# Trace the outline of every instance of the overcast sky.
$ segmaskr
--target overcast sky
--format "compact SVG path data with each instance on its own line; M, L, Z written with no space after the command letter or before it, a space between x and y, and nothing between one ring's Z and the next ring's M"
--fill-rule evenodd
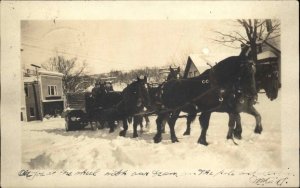
M211 62L216 62L233 55L238 55L240 50L227 47L213 42L212 39L216 37L215 30L226 32L237 29L234 25L233 21L227 20L170 20L148 21L109 21L55 21L22 21L21 28L21 32L22 64L29 68L31 63L39 65L47 61L56 54L63 55L67 58L77 57L79 62L85 61L88 65L88 73L93 74L107 72L111 70L129 70L146 66L152 67L165 65L173 59L187 59L188 54L195 53L203 53Z

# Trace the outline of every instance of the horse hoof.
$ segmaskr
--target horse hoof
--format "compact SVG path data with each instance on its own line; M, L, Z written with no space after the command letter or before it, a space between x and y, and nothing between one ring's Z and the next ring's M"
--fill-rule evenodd
M190 135L190 132L186 132L188 131L184 132L183 136L184 135L185 136L186 135Z
M231 135L227 135L227 137L225 138L229 139L233 139L233 136Z
M125 131L120 131L119 136L125 137L126 133Z
M243 132L234 130L234 132L233 133L235 138L241 140L242 138L241 133Z
M239 134L234 134L234 137L239 140L243 139L241 138L243 137Z
M200 139L199 138L198 143L204 145L204 146L208 146L208 142L207 144L206 140Z
M179 142L177 138L172 138L171 141L172 139L172 143Z
M133 138L137 138L138 137L137 133L136 136L134 133Z
M154 139L154 143L160 143L162 139L161 137L157 136L156 136L152 139Z
M259 134L261 134L262 130L262 128L255 128L254 133Z

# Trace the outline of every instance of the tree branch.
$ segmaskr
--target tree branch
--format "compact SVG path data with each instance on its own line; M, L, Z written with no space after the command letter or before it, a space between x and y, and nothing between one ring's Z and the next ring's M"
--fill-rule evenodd
M268 40L276 38L282 36L280 34L278 35L276 35L268 38Z
M228 45L227 45L224 43L220 43L221 45L235 49L240 49L240 47L236 47Z
M261 27L265 22L266 24L266 20L262 21L259 25L258 23L257 27Z

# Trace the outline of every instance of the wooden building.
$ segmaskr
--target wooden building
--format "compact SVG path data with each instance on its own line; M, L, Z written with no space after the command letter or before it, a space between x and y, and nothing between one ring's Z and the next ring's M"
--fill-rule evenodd
M27 74L23 77L24 85L24 92L21 97L23 97L21 111L21 120L27 121L38 120L42 120L44 116L49 115L54 115L61 114L63 110L64 106L63 85L62 80L63 74L55 72L45 71L38 71L38 73L34 75Z
M208 63L212 63L205 59L205 57L201 54L191 54L190 56L189 54L186 65L184 72L183 78L189 78L194 77L199 75L206 70L210 68L207 64Z

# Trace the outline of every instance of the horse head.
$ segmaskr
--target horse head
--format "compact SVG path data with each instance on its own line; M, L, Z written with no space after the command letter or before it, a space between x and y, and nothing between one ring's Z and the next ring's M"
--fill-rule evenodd
M144 107L148 107L150 104L150 98L148 90L147 78L145 75L143 79L142 79L138 77L136 81L134 81L125 88L122 93L125 100L127 101L128 105L134 108L138 107L139 108Z
M167 77L167 81L171 80L172 79L177 79L181 78L180 71L180 67L178 67L175 71L170 65L169 70L170 71Z
M268 98L272 101L273 100L277 98L278 94L279 87L280 83L279 78L279 71L277 66L275 65L268 65L261 74L258 75L257 78L260 82L259 81L258 87L264 89Z

